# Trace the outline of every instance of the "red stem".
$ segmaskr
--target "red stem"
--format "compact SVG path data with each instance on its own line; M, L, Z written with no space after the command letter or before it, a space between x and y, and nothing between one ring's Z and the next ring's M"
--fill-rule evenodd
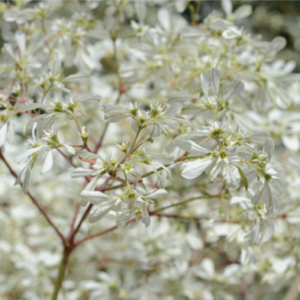
M57 151L71 164L74 168L78 168L77 167L68 156L65 155L61 150L57 148Z
M80 204L78 203L77 202L75 209L74 215L71 223L70 230L67 240L68 239L69 241L74 233L74 230L75 224L80 208ZM82 188L82 190L85 188L88 182L86 181Z
M155 213L151 213L150 211L149 215L160 217L166 217L171 218L182 219L193 220L197 220L197 221L201 220L200 218L185 216L176 215L172 214L167 214Z
M104 192L107 191L112 190L126 186L125 184L119 184L119 185L108 187L107 187L100 191Z
M35 205L38 209L44 216L51 227L53 227L53 228L59 236L63 242L64 244L66 240L65 238L52 221L45 211L40 205L32 194L28 191L27 193L30 198ZM5 158L0 149L0 157L3 161L9 170L12 175L16 178L18 177ZM23 184L24 183L20 182L20 185L23 186Z
M103 235L112 231L113 231L119 227L116 226L114 226L105 230L88 236L82 239L75 241L73 245L74 245L74 248L86 241ZM201 220L201 219L194 217L183 216L170 214L162 214L154 212L148 214L151 216L165 217L178 219L197 220L197 221ZM233 219L234 220L226 220L222 219L220 220L216 220L216 222L231 223L238 223L238 221ZM278 218L286 218L287 215L285 213L278 215ZM127 222L126 225L135 221L137 219L135 218ZM169 206L168 206L164 208L169 208Z
M69 231L68 239L72 236L74 232L74 228L75 224L80 208L80 204L78 202L76 205L74 214L70 228L70 233Z
M70 232L68 240L69 241L73 244L73 240L76 234L79 230L84 220L85 220L93 206L93 204L89 204L89 205L81 218L79 222L79 223L75 229L71 229L72 233ZM105 182L100 186L98 190L103 191L103 190L107 185L111 178L107 178ZM75 225L75 223L77 214L75 213L74 219L72 223L74 222Z
M85 220L93 206L93 204L89 204L89 205L81 218L79 223L73 232L69 239L71 242L71 244L76 234L79 230L84 220Z
M26 94L25 81L26 80L22 79L22 102L25 106L26 100Z
M74 244L74 248L81 244L82 243L90 239L92 239L96 237L100 236L115 230L116 229L118 229L118 226L114 226L98 233L90 235L80 240L75 241ZM126 225L135 221L136 221L136 218L129 220L126 224Z
M109 125L109 122L107 122L103 130L103 132L99 141L96 145L95 148L94 153L97 153L100 148L102 145L107 129Z
M114 226L105 230L88 236L80 240L75 241L74 244L74 248L78 246L80 244L90 239L103 235L112 231L113 231L118 228L118 226ZM187 217L175 215L165 214L149 213L149 215L159 216L164 217L174 218L185 219L196 220L200 220L197 218L191 217ZM133 218L126 223L126 225L135 221L136 221L136 218Z
M107 122L103 130L103 132L99 141L95 146L95 149L94 153L97 153L100 148L101 148L106 132L109 125L109 122ZM126 87L124 87L124 85L120 83L119 86L119 95L117 100L115 104L118 104L121 98L121 95L126 92ZM115 46L115 41L114 44ZM119 78L120 80L120 77Z
M71 164L74 168L78 168L77 167L68 156L65 155L61 150L57 148L57 151ZM90 183L90 179L88 177L84 177L88 183L89 181Z

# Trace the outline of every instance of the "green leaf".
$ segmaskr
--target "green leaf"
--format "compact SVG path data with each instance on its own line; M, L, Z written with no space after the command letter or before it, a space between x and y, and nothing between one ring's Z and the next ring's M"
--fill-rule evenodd
M245 186L246 192L248 189L248 182L246 177L243 171L240 167L236 166L241 176Z
M248 182L246 177L243 171L240 167L236 165L231 163L233 165L237 168L240 174L245 186L246 192L248 189Z

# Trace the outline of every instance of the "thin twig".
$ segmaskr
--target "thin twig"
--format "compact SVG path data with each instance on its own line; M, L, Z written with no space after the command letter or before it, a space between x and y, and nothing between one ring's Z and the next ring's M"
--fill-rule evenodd
M26 92L25 81L26 80L22 79L22 103L25 104L26 102Z
M71 164L74 168L78 168L77 167L68 156L65 155L61 150L57 148L57 151Z
M66 239L52 221L45 211L40 205L32 194L28 191L27 194L38 209L43 215L51 227L53 227L53 228L59 236L63 242L64 244ZM0 157L9 170L12 175L16 178L18 177L18 176L11 167L9 163L7 162L0 149ZM23 186L23 184L24 183L20 182L20 185Z
M287 292L283 300L296 300L299 293L298 289L300 282L300 276L298 273L294 280Z
M70 228L69 234L67 239L70 239L74 232L74 229L76 221L80 208L80 204L78 203L76 203L76 205L74 215L72 219L71 225ZM86 181L83 186L82 189L83 190L86 186L88 182Z
M61 150L57 148L57 150L70 164L76 169L77 167L68 156L65 155ZM90 182L90 180L87 176L83 177L85 178L87 182Z
M183 205L192 201L198 200L201 199L212 198L216 198L212 196L198 196L200 197L196 197L185 200L184 201L169 205L158 209L150 213L153 214L154 214L163 210L164 210L174 207L178 206Z
M150 213L148 214L152 216L163 217L179 219L193 220L200 221L201 219L201 218L185 216L176 215L172 214L168 214L154 213Z
M74 244L74 248L81 244L82 243L86 241L105 234L115 230L116 229L118 229L118 226L114 226L98 233L90 235L80 240L75 241ZM134 218L130 220L126 223L126 225L135 221L136 221L136 218Z
M121 188L127 185L125 184L120 184L118 185L104 188L102 191L103 192L116 189Z
M105 135L109 125L109 123L108 121L104 127L103 132L99 141L96 145L95 148L94 153L97 153L100 148L101 148Z
M93 204L89 204L89 205L85 211L79 222L79 223L73 232L69 239L72 243L72 241L74 238L76 234L79 230L84 220L85 220L93 206Z
M72 220L69 233L68 238L68 239L73 235L74 231L75 223L80 209L80 205L81 204L77 203L76 204L74 215L72 219Z
M75 230L72 230L72 232L69 236L68 240L72 245L75 236L77 232L78 232L83 222L86 218L90 212L93 206L93 204L89 204L89 205L81 218ZM103 190L107 185L111 178L107 178L106 180L98 190L103 191Z

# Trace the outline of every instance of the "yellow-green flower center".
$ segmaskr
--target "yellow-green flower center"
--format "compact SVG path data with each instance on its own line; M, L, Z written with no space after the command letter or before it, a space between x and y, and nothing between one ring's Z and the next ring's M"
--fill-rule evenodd
M221 158L224 159L227 157L227 153L225 152L221 152L220 155Z
M131 169L131 165L130 164L126 164L124 167L126 171L130 171Z

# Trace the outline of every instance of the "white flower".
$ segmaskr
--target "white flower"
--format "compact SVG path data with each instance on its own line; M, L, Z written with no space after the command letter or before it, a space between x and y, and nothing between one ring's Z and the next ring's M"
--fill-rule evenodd
M183 163L181 167L182 172L181 174L184 178L189 179L193 179L198 177L204 172L209 175L210 180L214 180L220 172L224 177L227 181L227 187L237 187L236 177L234 165L240 162L240 160L236 153L231 151L225 150L220 150L222 151L207 152L205 158L200 158L195 161L191 161ZM202 150L199 154L203 154Z
M136 132L141 124L141 118L142 116L142 121L146 119L148 117L143 116L136 102L133 106L133 104L129 102L129 109L124 107L120 105L115 105L109 104L103 105L104 115L105 115L105 119L112 123L118 122L119 121L130 117L132 120L132 129Z
M273 163L267 163L266 166L263 166L259 169L253 167L252 169L245 169L244 172L246 176L249 183L256 179L256 183L258 176L260 185L253 186L256 188L255 193L251 199L252 203L255 205L266 205L267 214L274 218L280 213L280 209L278 197L285 193L285 185L279 177L283 171L282 165L277 162Z
M176 112L178 112L182 107L180 103L178 102L174 102L176 103L172 103L170 107L164 111L163 110L162 106L158 103L154 106L151 105L150 111L148 112L150 117L149 126L148 124L144 125L147 126L147 131L151 138L152 137L156 137L160 136L162 132L167 135L167 131L164 127L165 125L174 129L176 129L179 122L189 125L188 126L194 127L191 124L188 120L175 117Z
M41 170L41 174L48 172L52 169L53 163L53 159L51 150L54 148L57 148L61 146L65 147L71 154L75 154L74 150L71 146L64 144L60 144L57 137L57 131L65 124L61 124L53 128L51 132L45 132L45 138L48 142L47 145L40 145L36 142L35 131L37 127L37 123L34 123L32 129L32 138L28 139L31 149L29 149L22 154L17 157L16 160L19 163L28 160L25 166L18 176L15 182L15 185L20 184L21 180L23 183L23 189L24 193L27 193L28 186L30 177L30 173L35 164L38 159L44 156L43 162Z
M74 119L75 116L79 116L81 114L86 115L81 109L81 104L86 103L98 103L102 100L101 96L95 95L86 98L75 100L71 97L69 99L69 103L67 104L62 101L60 91L57 98L55 102L50 102L49 104L37 103L27 105L22 108L22 111L34 110L40 108L46 110L47 112L39 115L30 119L26 125L27 128L31 128L34 123L37 123L37 136L40 138L44 130L49 130L53 124L57 116L65 115L69 118Z
M37 124L35 123L32 129L32 139L29 140L30 143L32 148L26 151L22 154L17 157L16 160L17 162L21 162L25 160L29 159L25 166L18 176L15 182L15 185L20 184L21 180L23 183L23 189L24 193L28 193L27 192L30 176L30 172L38 158L44 155L45 155L44 162L42 166L41 172L43 173L48 171L51 170L53 162L51 150L51 148L45 145L41 146L35 141L35 129Z
M6 140L7 133L7 129L8 127L6 122L0 129L0 148L5 144Z
M193 267L193 273L198 277L202 279L210 282L214 282L218 284L226 284L233 285L238 284L239 280L238 281L239 273L238 274L239 268L240 268L238 264L231 264L225 268L222 274L217 274L215 271L214 262L209 258L204 258L200 265L197 265Z
M247 226L243 226L239 231L241 231L236 235L242 235L243 242L247 241L248 244L253 245L264 242L267 242L271 237L274 230L274 223L272 219L268 214L266 207L263 203L262 205L253 204L249 198L243 197L233 197L230 202L231 205L235 205L237 204L244 209L244 213L241 215L241 219L245 219L249 220ZM253 255L250 251L247 255ZM240 255L246 255L245 253Z
M232 10L232 1L230 0L222 0L222 6L226 14L226 19L230 21L239 20L248 17L252 12L252 7L249 5L245 5L239 6L233 13Z
M161 189L150 191L143 191L139 192L136 190L129 189L126 195L123 199L122 208L117 214L117 223L118 227L122 227L126 225L127 221L131 218L135 216L137 221L141 215L142 223L147 227L150 223L150 218L147 206L151 203L151 199L155 199L160 196L167 194L167 190Z
M133 19L131 22L131 26L134 31L136 36L139 37L144 36L149 28L149 26L142 24L140 24L136 23Z
M227 29L228 30L223 31L222 36L226 39L231 39L241 37L243 34L242 30L240 30L233 26L232 26Z
M213 68L210 73L204 72L200 75L202 90L203 88L204 95L207 102L214 104L216 110L221 110L228 102L231 98L239 93L243 90L244 86L243 82L236 79L232 81L226 93L223 95L220 94L220 74L219 69ZM210 92L211 88L213 92L213 96Z

